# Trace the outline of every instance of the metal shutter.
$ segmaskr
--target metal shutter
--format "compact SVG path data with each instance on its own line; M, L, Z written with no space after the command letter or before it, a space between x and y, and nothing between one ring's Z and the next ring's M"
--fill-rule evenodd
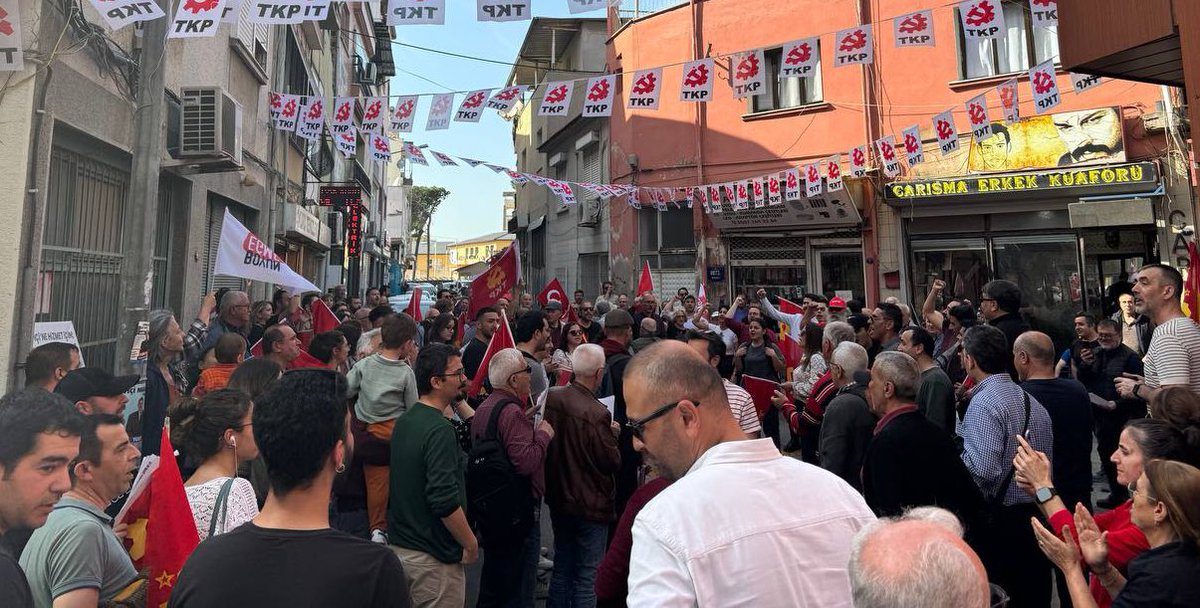
M233 216L249 228L248 221L249 213L235 205L228 205L218 200L210 199L206 232L206 260L205 265L206 271L203 282L203 294L211 293L221 288L240 289L244 288L244 280L236 277L224 276L214 276L213 271L219 245L224 213L227 207Z
M579 170L579 181L594 184L598 184L604 182L602 169L601 146L597 144L587 147L582 153ZM600 196L590 191L582 188L576 193L579 198L580 208L579 212L581 221L599 220Z

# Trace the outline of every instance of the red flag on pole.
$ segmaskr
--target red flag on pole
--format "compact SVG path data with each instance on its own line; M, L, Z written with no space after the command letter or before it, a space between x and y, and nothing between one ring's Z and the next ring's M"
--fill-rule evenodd
M423 322L423 315L421 309L420 302L422 293L422 289L419 287L414 287L411 292L408 305L404 312L414 319L418 323Z
M760 421L765 418L766 412L770 410L771 406L770 402L774 392L778 386L777 382L753 376L743 375L742 380L743 387L750 395L755 406Z
M495 257L488 270L477 277L471 282L471 294L469 314L473 317L479 309L493 305L502 297L507 297L520 278L520 261L519 250L515 242Z
M456 318L455 329L455 333L454 342L456 346L461 346L463 342L466 320L467 322L467 314L465 310Z
M479 394L488 375L488 368L490 361L494 354L506 348L515 348L515 343L507 319L504 315L500 315L501 321L496 331L490 340L488 347L477 371L467 391L469 396L473 397Z
M642 295L648 292L653 292L654 290L653 280L648 260L644 262L639 281L637 295Z
M317 334L337 329L340 325L340 322L324 301L319 298L315 298L311 304L313 329L314 333Z
M1195 241L1187 241L1187 247L1189 258L1189 265L1182 298L1185 311L1194 322L1200 323L1200 256Z
M804 355L803 336L804 328L792 327L784 322L780 322L779 340L787 368L792 370L799 365ZM804 314L802 307L784 298L780 298L778 308L780 312L788 314Z
M128 507L122 520L129 524L129 532L125 544L137 570L148 569L149 573L146 606L166 606L179 573L188 557L199 543L196 526L169 438L168 430L164 429L161 436L159 460L144 491L134 498L134 503Z
M543 308L551 301L557 301L564 306L567 305L568 301L565 295L565 291L559 280L556 278L550 281L537 296L537 300Z

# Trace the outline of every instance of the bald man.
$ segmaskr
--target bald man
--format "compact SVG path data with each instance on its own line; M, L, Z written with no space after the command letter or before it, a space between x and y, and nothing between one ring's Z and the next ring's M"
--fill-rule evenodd
M901 606L920 606L924 608L986 608L991 605L991 593L985 569L977 554L944 522L905 518L895 520L886 519L868 527L855 538L850 565L850 574L855 608L893 608ZM938 509L929 509L931 516L938 512L953 520L953 515Z
M848 564L852 536L875 518L859 494L832 473L781 455L770 439L748 439L732 416L722 379L703 357L681 341L664 341L645 348L632 359L624 376L623 389L634 445L664 478L676 481L641 510L634 524L627 604L631 606L731 606L736 605L845 606L850 604ZM703 517L697 517L697 505L703 505Z

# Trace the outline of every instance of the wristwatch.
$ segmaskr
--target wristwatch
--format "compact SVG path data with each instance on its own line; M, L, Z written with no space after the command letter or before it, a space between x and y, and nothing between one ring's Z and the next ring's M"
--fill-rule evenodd
M1035 497L1037 504L1041 505L1046 503L1058 495L1054 487L1041 487L1036 490Z

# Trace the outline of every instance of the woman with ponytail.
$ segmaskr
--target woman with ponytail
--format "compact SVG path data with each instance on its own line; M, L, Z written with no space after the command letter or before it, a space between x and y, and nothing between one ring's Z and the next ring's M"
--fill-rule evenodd
M170 412L172 442L197 468L185 481L185 489L193 514L200 540L229 531L253 519L258 513L258 505L251 482L237 476L239 464L257 457L259 452L252 432L252 402L244 392L231 389L221 389L206 394L201 400L186 398L178 402Z

